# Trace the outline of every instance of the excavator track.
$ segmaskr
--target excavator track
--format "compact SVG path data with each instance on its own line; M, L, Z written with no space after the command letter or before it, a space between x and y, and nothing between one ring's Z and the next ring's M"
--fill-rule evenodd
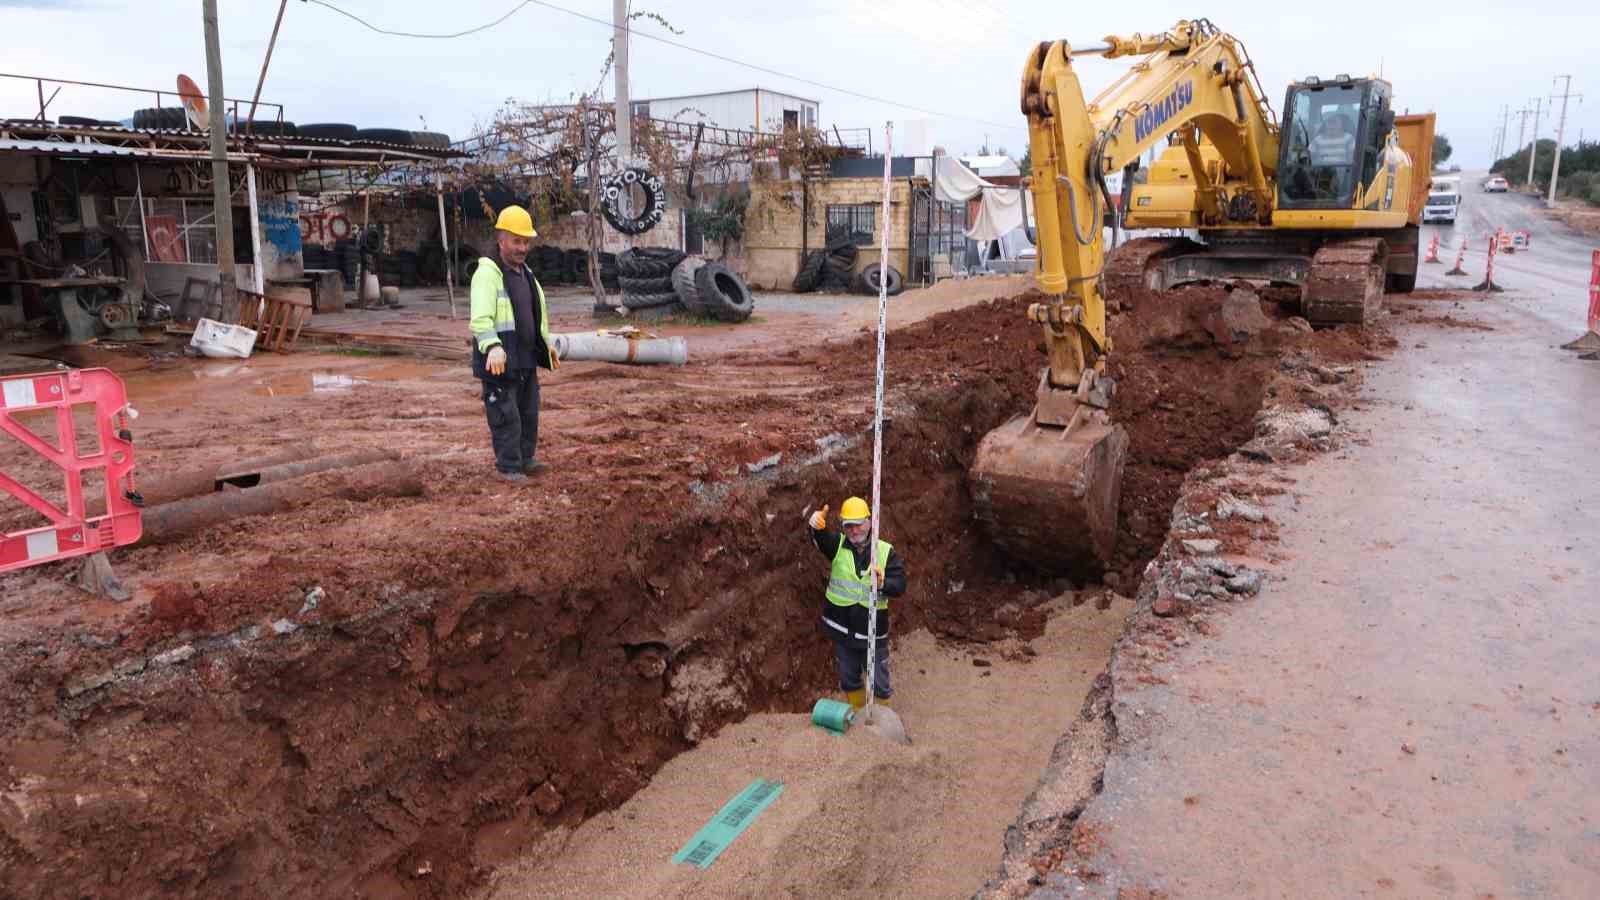
M1312 324L1364 324L1372 319L1381 308L1384 290L1387 247L1382 238L1361 238L1330 241L1315 252L1302 296L1302 311Z
M1105 294L1109 301L1131 304L1141 291L1165 289L1159 276L1152 277L1151 263L1164 257L1201 248L1185 237L1171 238L1138 238L1127 241L1110 252L1104 265Z

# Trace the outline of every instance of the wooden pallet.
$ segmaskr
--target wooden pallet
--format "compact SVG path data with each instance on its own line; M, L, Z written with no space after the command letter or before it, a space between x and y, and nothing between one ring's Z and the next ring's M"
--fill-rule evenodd
M312 315L312 304L308 299L288 296L273 297L240 290L240 325L257 331L256 349L283 352L292 350L305 323Z

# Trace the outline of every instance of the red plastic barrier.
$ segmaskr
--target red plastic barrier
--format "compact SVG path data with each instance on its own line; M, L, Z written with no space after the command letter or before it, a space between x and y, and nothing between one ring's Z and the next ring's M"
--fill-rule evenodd
M1587 318L1587 324L1589 332L1600 332L1600 248L1592 252L1592 268L1590 290L1590 300Z
M87 369L0 378L0 429L57 468L65 482L67 507L64 511L23 485L7 472L17 461L0 460L0 488L49 519L52 524L19 532L0 534L0 572L93 553L137 542L142 532L140 512L133 498L134 451L126 429L127 405L125 385L107 369ZM77 445L73 409L92 404L99 452L83 456ZM83 485L83 473L103 469L106 495L103 514L89 519ZM53 446L15 418L18 413L53 410L56 430Z

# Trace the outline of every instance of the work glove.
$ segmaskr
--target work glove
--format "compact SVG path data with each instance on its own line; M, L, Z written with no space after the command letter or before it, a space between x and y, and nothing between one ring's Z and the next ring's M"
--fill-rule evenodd
M881 589L884 583L885 576L884 571L881 567L873 567L873 573L875 585L877 588Z
M824 530L827 526L827 513L829 509L829 505L824 505L822 508L811 514L809 518L809 525L814 530Z
M546 344L552 372L560 368L560 362L556 347L553 343Z
M506 369L506 354L502 345L496 345L487 352L486 368L489 373L496 376L503 375Z

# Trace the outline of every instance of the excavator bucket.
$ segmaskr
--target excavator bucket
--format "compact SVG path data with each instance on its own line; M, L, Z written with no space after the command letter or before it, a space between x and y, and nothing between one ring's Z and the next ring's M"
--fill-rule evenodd
M1121 479L1128 442L1127 431L1117 424L1082 423L1068 429L1038 424L1033 414L1014 419L989 433L980 444L969 477L977 517L991 538L1011 556L1049 572L1098 574L1109 565L1116 538Z

